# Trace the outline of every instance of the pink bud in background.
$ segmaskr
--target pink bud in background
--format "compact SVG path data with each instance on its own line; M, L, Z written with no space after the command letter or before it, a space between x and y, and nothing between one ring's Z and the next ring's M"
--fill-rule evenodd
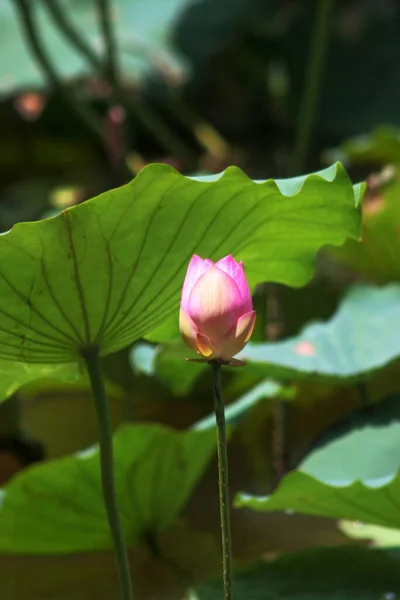
M242 260L238 264L231 255L224 257L215 264L209 259L204 260L195 254L189 263L182 291L180 315L180 332L186 344L193 350L207 359L220 359L229 361L242 350L251 336L255 322L256 314L253 308L250 289L244 272Z

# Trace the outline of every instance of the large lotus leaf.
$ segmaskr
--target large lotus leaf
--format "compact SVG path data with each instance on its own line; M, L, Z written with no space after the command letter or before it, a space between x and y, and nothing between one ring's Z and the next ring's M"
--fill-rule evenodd
M168 165L149 165L129 184L40 222L18 224L9 232L0 236L0 357L27 362L64 362L72 360L86 348L98 346L102 354L114 352L155 328L178 309L180 292L187 264L194 252L215 259L230 253L245 261L250 284L268 279L299 287L312 276L315 253L323 244L341 244L348 237L359 237L360 215L356 207L362 190L360 186L353 188L340 163L315 174L280 181L252 182L238 168L230 167L220 176L192 179L181 175Z
M235 599L240 600L311 600L347 600L351 599L364 600L396 600L400 591L399 558L379 550L351 547L329 549L317 548L293 554L284 555L273 561L260 563L247 570L235 573L234 584ZM195 591L193 600L219 600L223 594L220 577L211 582L201 585Z
M129 79L137 79L153 70L161 68L170 72L177 76L182 76L185 69L182 61L169 45L169 34L185 3L185 0L113 0L113 25L117 39L118 59L124 76ZM15 12L11 1L0 2L0 37L2 45L0 60L0 95L11 92L18 88L43 86L47 83L37 64L33 61L26 44ZM92 74L93 69L71 45L56 26L45 7L46 1L30 3L43 44L56 69L63 78L71 78L81 75ZM88 0L56 0L76 30L92 48L95 55L101 58L104 48L99 28L99 20L95 2Z
M280 379L303 379L342 383L366 379L368 375L388 364L400 355L400 332L392 325L400 320L400 285L393 284L382 288L359 286L353 287L343 300L339 309L330 321L313 323L306 326L298 336L276 343L249 343L238 358L249 362L248 369L253 373Z
M17 475L1 490L0 519L0 552L9 553L32 554L80 552L105 549L112 547L101 490L99 456L97 446L70 457L55 460L32 467ZM129 546L134 546L146 536L164 530L171 524L185 504L208 463L215 449L215 434L214 430L178 432L156 425L123 426L114 437L115 479L124 533Z
M237 505L251 508L262 511L285 510L314 515L361 521L386 527L400 528L400 456L398 450L400 442L399 397L395 396L372 408L358 415L353 416L346 422L329 431L317 444L300 465L297 471L291 472L283 479L275 492L269 496L261 497L252 497L242 493L237 499Z
M179 328L179 323L176 319L174 314L169 319L165 320L162 324L153 330L147 333L144 337L147 340L151 342L164 342L179 338L180 337Z

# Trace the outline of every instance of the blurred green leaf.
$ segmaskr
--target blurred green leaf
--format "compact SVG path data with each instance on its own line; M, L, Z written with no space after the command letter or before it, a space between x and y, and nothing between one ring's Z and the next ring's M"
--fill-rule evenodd
M87 376L76 383L66 383L59 381L38 381L24 387L18 394L18 405L19 427L25 434L41 441L45 448L45 454L47 459L70 455L97 442L98 438L98 427L92 391ZM124 390L106 380L106 388L112 426L113 431L126 419L126 398ZM1 405L0 410L7 407L8 401ZM0 411L0 421L3 416Z
M59 600L117 600L120 590L115 565L115 553L111 550L84 553L53 555L0 555L0 597L9 600L42 600L46 599ZM220 554L217 536L213 536L190 527L184 521L180 520L156 537L156 542L161 554L169 560L155 556L146 542L128 550L131 574L136 596L141 600L182 599L188 586L217 575L220 565Z
M361 243L353 243L350 239L340 248L328 249L329 253L332 257L355 270L364 277L376 282L381 283L396 281L400 281L400 261L399 257L400 245L399 231L400 227L400 180L398 172L395 180L368 196L365 201L363 208L363 237Z
M399 176L400 158L400 130L394 127L380 126L370 133L346 140L339 148L326 152L326 159L339 158L347 164L353 165L361 164L371 169L372 164L376 170L381 165L382 171L370 175L368 189L363 205L363 235L361 243L354 243L348 239L341 248L327 249L330 255L344 264L354 269L364 277L380 283L400 280L399 241L400 215L400 180Z
M352 539L359 540L368 540L374 547L391 548L400 548L400 529L387 528L374 525L367 525L358 521L340 521L339 526L340 530Z
M42 364L38 363L30 364L0 359L0 402L7 398L23 386L37 380L62 380L68 382L74 382L82 376L83 371L78 363L54 364Z
M398 574L400 565L399 560L379 550L351 547L329 549L317 548L294 554L284 555L273 561L260 563L245 571L236 573L234 581L235 597L239 600L331 600L347 600L351 599L364 600L395 600L400 590L399 578ZM218 600L223 596L220 576L215 581L201 585L195 591L194 600Z
M102 497L98 450L97 445L71 457L51 461L28 469L15 477L1 490L0 519L0 552L12 554L32 554L80 552L113 548ZM148 535L164 530L171 524L186 503L215 450L215 434L213 430L198 432L193 431L179 432L155 425L124 426L114 437L115 479L125 537L129 546L135 546Z
M300 469L304 472L326 482L335 482L357 480L373 480L385 477L393 477L400 467L400 457L396 451L400 440L400 395L393 395L376 405L368 407L363 411L354 413L322 434L307 457L302 462Z
M263 497L254 497L242 494L237 497L237 505L263 511L284 510L313 515L355 520L387 527L400 528L400 504L397 500L400 493L400 460L398 449L400 442L400 398L395 396L376 406L370 408L363 413L354 415L340 426L333 428L319 442L295 471L284 477L278 488L272 495Z
M133 370L136 375L142 374L150 376L154 374L156 357L158 352L157 348L151 344L138 342L140 343L135 344L130 351L129 359Z
M315 253L323 244L341 244L348 236L358 238L360 223L358 206L363 186L353 187L340 163L315 174L279 181L253 182L234 166L229 168L221 175L192 179L183 176L167 165L149 165L129 184L65 211L54 218L38 222L18 224L9 232L0 237L0 311L2 318L0 337L0 357L25 362L55 363L71 361L89 347L98 346L102 355L117 351L154 329L178 309L180 292L187 264L194 252L216 259L231 252L245 261L250 284L269 279L300 287L312 276Z
M248 344L238 357L248 363L247 369L250 373L272 377L277 380L298 379L317 380L335 383L363 380L370 374L388 364L400 355L400 332L393 324L400 321L400 286L393 284L382 288L359 286L353 287L344 298L336 314L328 322L318 322L307 325L298 336L280 342L270 343Z
M189 392L200 375L210 368L206 363L197 363L186 361L186 357L192 357L193 353L186 346L181 339L172 341L161 347L155 359L154 370L154 374L159 378L177 395L184 395Z
M389 163L397 165L400 165L400 129L388 126L379 126L369 133L350 138L341 143L338 149L331 150L326 152L326 156L331 158L335 156L334 160L340 159L346 163L377 163L383 166Z
M396 500L400 495L400 475L396 475L389 479L385 478L363 482L357 481L348 481L326 483L301 471L294 471L285 476L276 492L269 496L251 496L243 493L238 496L235 503L236 507L249 508L256 511L279 511L284 510L309 515L351 520L358 520L391 528L400 528L400 508Z

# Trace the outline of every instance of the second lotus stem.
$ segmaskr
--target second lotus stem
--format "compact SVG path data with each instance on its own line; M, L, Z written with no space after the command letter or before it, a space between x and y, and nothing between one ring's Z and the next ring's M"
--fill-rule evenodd
M224 600L232 600L233 596L232 550L230 522L230 509L229 488L228 469L227 444L224 402L223 397L221 375L221 361L211 359L210 364L212 369L213 379L214 404L217 430L217 441L218 463L220 513L221 523L222 550L223 572Z
M132 600L133 596L128 557L121 523L115 486L112 433L110 413L99 356L97 348L91 348L83 353L95 401L99 433L100 460L101 474L104 501L109 525L115 552L121 592L121 600Z

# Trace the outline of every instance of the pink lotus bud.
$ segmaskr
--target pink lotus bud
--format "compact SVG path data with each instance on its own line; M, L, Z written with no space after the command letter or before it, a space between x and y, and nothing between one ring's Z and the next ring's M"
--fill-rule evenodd
M244 272L242 260L238 264L231 255L224 257L215 264L209 259L204 260L195 254L189 263L182 291L180 317L180 331L184 341L191 349L210 360L218 358L229 361L235 355L241 351L251 336L255 322L256 314L253 308L250 289Z

